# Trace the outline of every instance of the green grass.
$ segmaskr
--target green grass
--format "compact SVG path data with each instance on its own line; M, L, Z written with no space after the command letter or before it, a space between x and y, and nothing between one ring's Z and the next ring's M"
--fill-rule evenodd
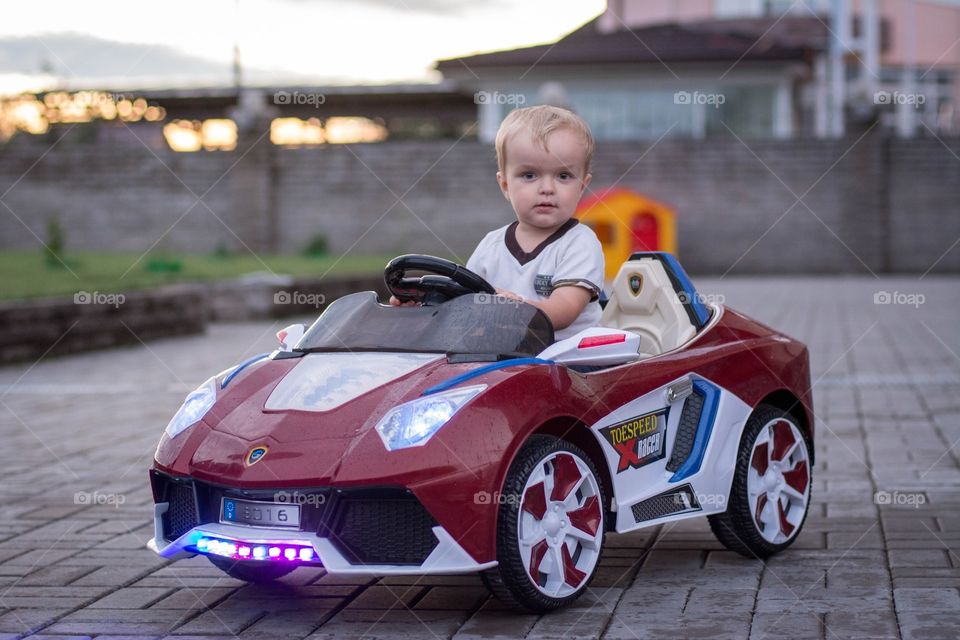
M72 295L79 291L111 293L145 289L171 283L206 281L231 278L257 271L308 277L379 274L393 255L357 255L313 257L294 255L253 255L249 253L222 256L216 255L163 254L68 252L62 257L66 267L55 261L49 265L40 250L28 251L0 251L0 299L30 298ZM179 271L159 271L148 268L151 262L160 267L181 265Z

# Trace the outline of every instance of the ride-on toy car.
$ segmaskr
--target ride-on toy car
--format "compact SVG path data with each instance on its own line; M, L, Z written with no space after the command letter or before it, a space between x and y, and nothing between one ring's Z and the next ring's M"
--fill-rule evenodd
M749 557L764 557L787 548L797 537L809 508L814 447L808 356L806 346L724 306L703 301L673 255L640 252L621 265L598 326L556 343L549 319L534 306L495 295L491 285L459 265L427 256L400 256L386 265L386 287L401 300L420 299L422 306L381 305L373 291L350 294L331 303L308 329L296 324L278 333L280 348L215 375L188 396L163 433L150 474L155 502L155 535L148 546L167 559L203 554L231 576L252 582L275 579L302 565L323 567L332 574L438 574L479 572L493 593L514 606L543 612L578 598L598 569L606 533L622 532L704 515L723 545Z

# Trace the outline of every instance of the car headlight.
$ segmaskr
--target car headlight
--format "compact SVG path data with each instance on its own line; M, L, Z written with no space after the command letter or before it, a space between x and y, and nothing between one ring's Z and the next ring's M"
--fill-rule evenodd
M201 419L216 402L216 377L211 377L195 390L188 395L182 405L167 425L165 431L169 437L173 438Z
M427 396L396 406L383 416L376 426L376 430L380 436L386 448L390 451L424 445L460 409L479 393L486 389L487 385L476 385Z

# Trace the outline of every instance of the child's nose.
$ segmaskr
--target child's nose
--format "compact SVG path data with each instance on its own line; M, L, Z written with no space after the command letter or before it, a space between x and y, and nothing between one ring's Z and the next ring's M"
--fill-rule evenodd
M550 178L544 178L540 184L540 189L541 193L553 193L554 187L553 180Z

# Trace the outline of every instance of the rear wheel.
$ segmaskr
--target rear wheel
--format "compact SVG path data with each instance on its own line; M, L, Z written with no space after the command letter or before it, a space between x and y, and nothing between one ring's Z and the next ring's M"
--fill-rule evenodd
M486 586L501 600L514 607L543 612L558 608L579 597L592 580L600 561L603 546L605 517L603 486L596 469L585 452L570 443L547 436L534 436L522 447L508 473L498 514L497 545L498 566L481 573Z
M809 509L811 490L810 444L790 413L768 405L760 405L748 421L743 434L734 478L726 512L708 517L712 530L721 543L729 549L751 558L765 558L790 546L799 534Z
M230 576L239 580L254 583L266 583L280 578L292 572L296 567L272 561L244 561L212 556L207 556L210 562Z

